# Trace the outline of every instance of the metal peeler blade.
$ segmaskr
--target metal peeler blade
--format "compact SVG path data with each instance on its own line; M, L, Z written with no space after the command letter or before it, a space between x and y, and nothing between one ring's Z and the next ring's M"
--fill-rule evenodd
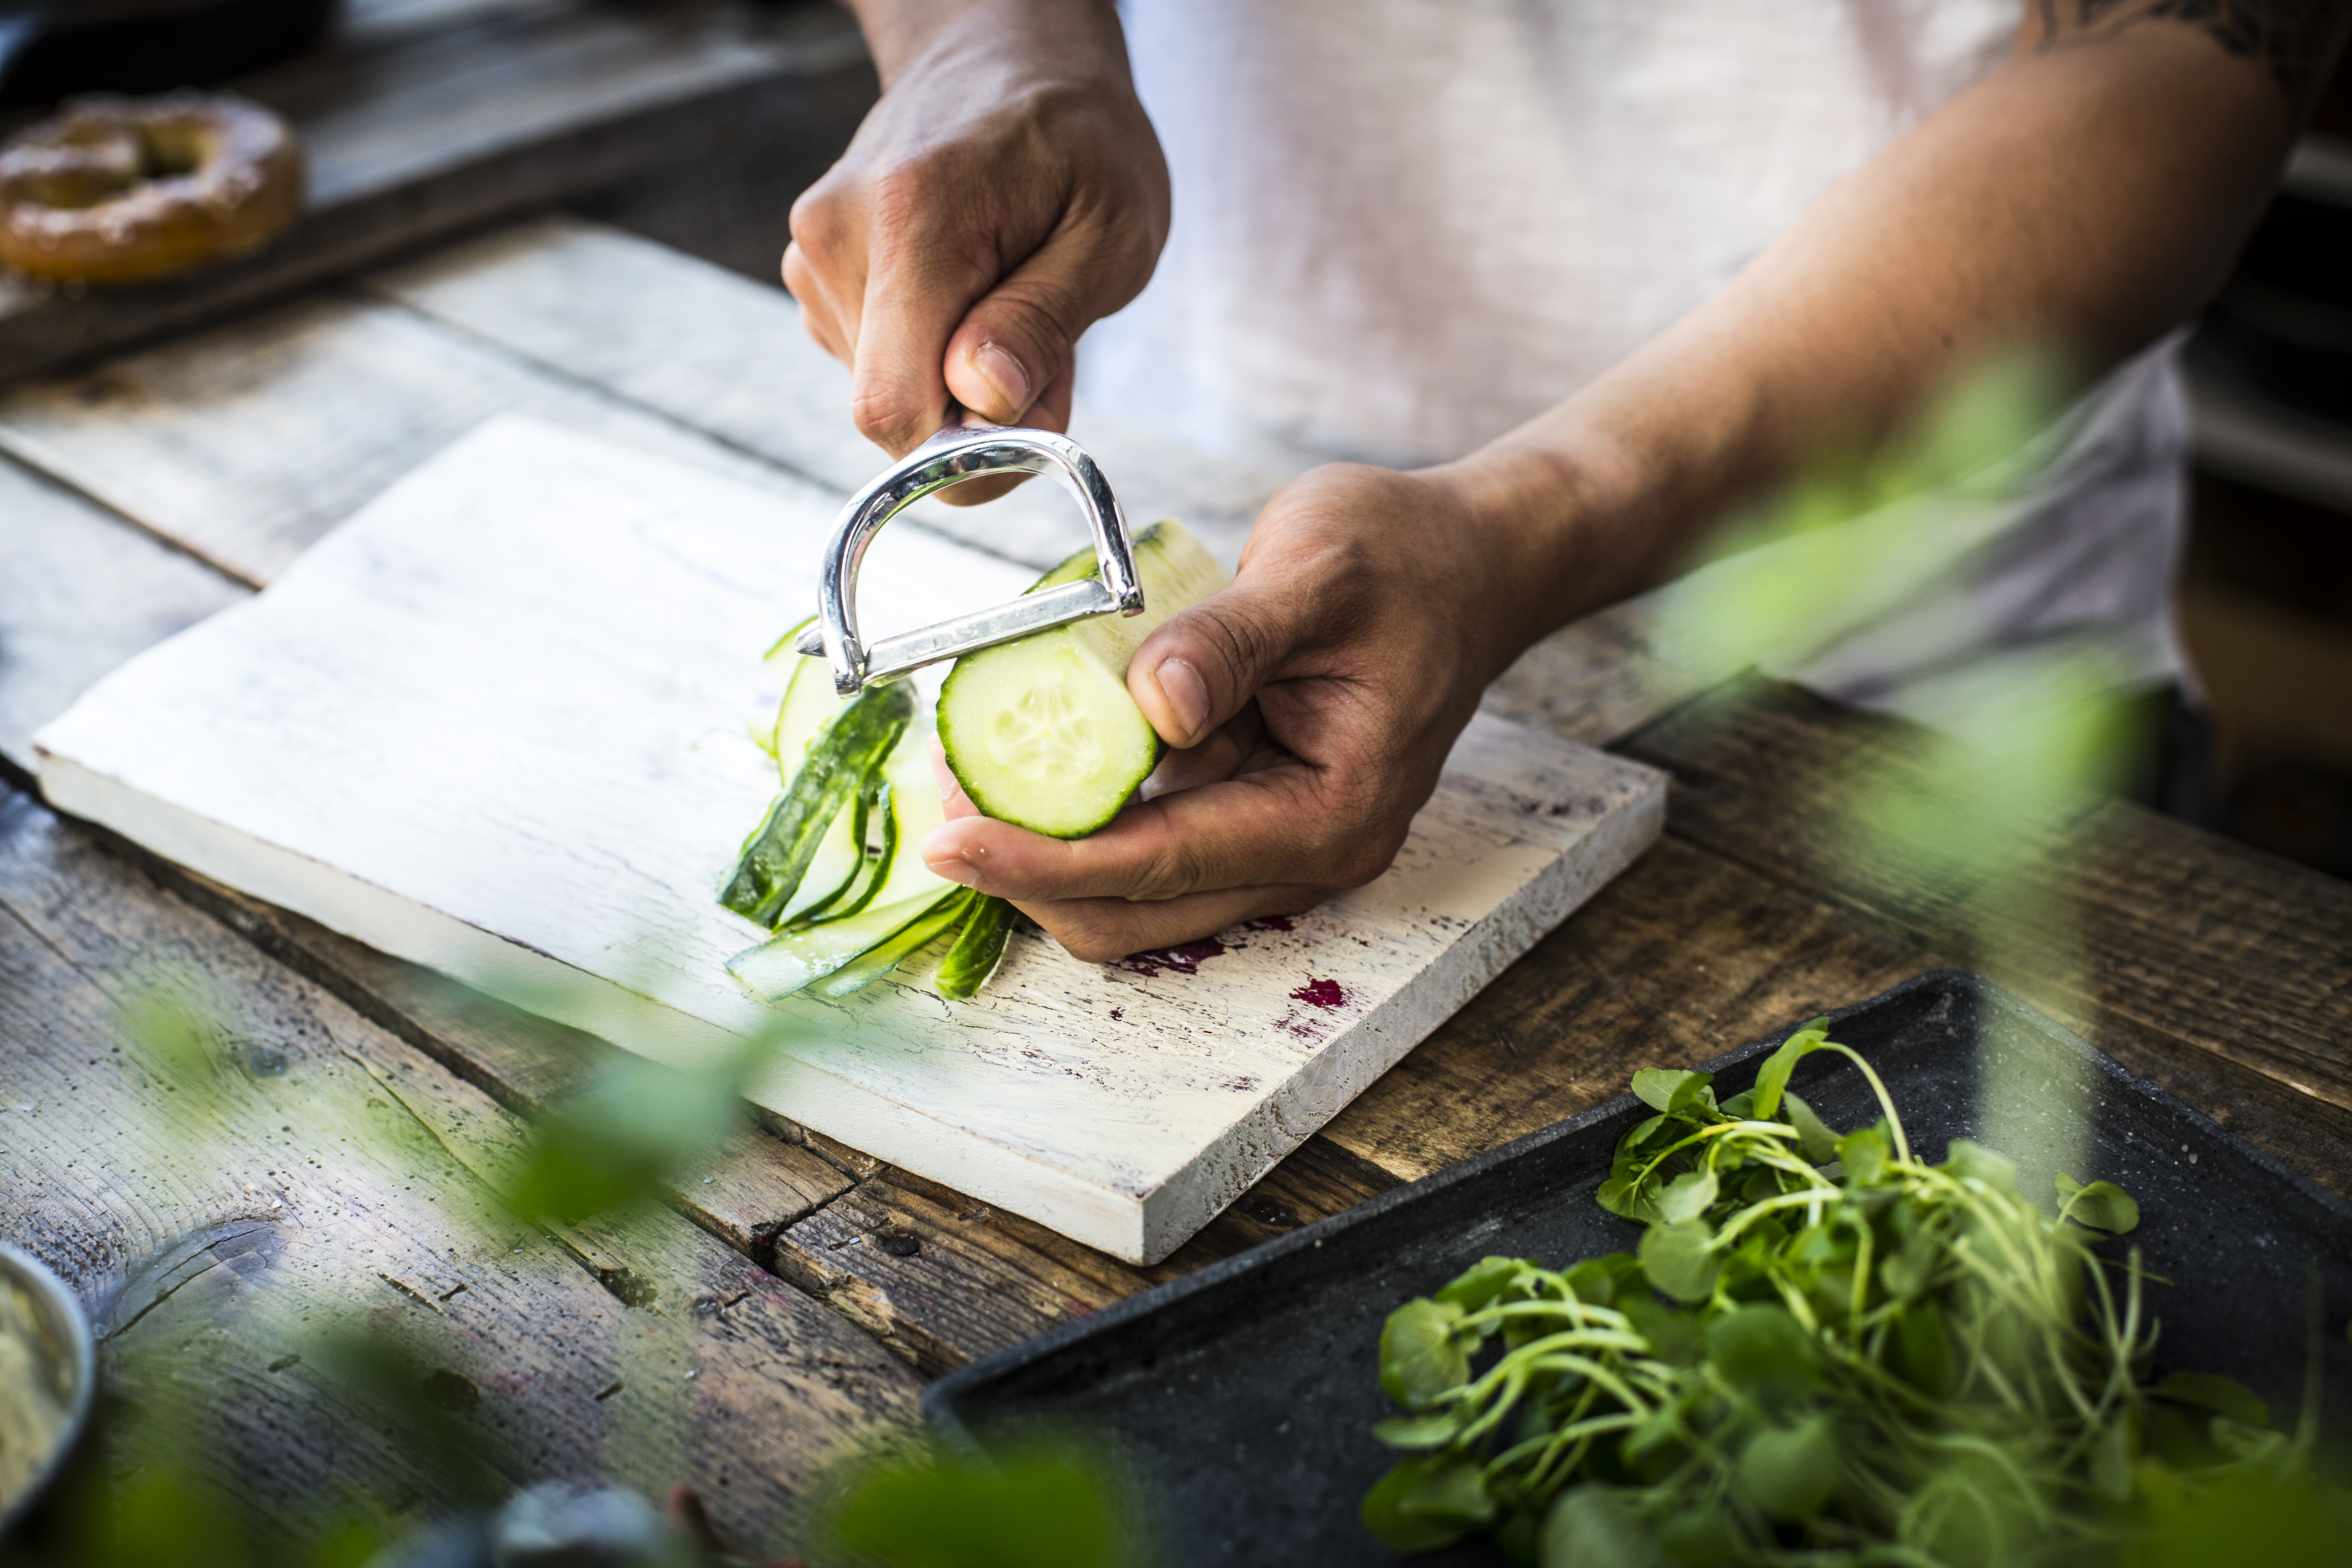
M821 581L817 619L795 644L799 653L828 659L837 693L846 698L871 685L896 680L927 666L1095 615L1140 613L1145 606L1123 512L1095 459L1067 436L1042 429L961 423L961 410L951 410L951 423L864 488L842 510L829 542ZM855 590L864 553L879 529L917 500L966 480L1006 473L1048 474L1072 492L1086 513L1095 544L1100 576L1066 584L866 646L859 638Z

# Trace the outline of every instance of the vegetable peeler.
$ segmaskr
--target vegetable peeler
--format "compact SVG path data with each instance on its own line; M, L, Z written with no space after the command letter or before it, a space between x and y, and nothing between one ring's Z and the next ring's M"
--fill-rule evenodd
M1133 616L1146 608L1124 514L1099 467L1083 447L1065 435L1043 429L967 423L961 408L951 408L950 424L856 493L840 512L828 544L820 585L818 616L794 645L799 653L828 659L837 694L847 698L870 686L899 679L919 668L1083 618L1114 613ZM859 637L855 590L865 552L879 530L915 500L969 479L1010 473L1049 474L1078 500L1095 542L1099 575L1035 593L867 646Z

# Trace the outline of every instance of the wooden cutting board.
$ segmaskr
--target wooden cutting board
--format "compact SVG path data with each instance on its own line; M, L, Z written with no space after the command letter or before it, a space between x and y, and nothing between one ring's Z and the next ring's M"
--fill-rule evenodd
M206 875L525 1006L685 1068L730 1060L757 1038L751 1098L839 1140L1132 1261L1155 1262L1182 1242L1645 847L1663 826L1665 780L1655 771L1490 718L1473 722L1391 870L1307 914L1110 965L1079 963L1036 932L1018 934L995 981L964 1004L895 978L836 1004L761 1005L735 986L722 963L761 933L713 902L714 888L779 784L750 726L772 715L781 680L759 656L813 605L817 562L837 500L825 491L752 485L519 418L489 422L391 488L257 595L159 645L116 671L36 738L47 798ZM885 635L1013 595L1034 573L905 522L884 532L861 574L870 635Z

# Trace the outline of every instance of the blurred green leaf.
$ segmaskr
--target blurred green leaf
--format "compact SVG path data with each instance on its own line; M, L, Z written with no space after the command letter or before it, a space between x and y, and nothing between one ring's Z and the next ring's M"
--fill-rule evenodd
M740 1085L744 1063L730 1062L701 1071L687 1073L629 1055L619 1058L580 1094L551 1108L534 1124L525 1161L503 1194L515 1212L530 1218L575 1222L603 1212L651 1203L679 1171L707 1157L741 1118Z
M1766 1426L1752 1436L1741 1454L1737 1471L1740 1483L1759 1508L1774 1518L1790 1521L1809 1518L1829 1500L1839 1486L1841 1476L1835 1435L1827 1417L1816 1415L1803 1418L1788 1427Z
M1702 1218L1653 1226L1643 1237L1639 1255L1643 1268L1658 1289L1679 1301L1696 1303L1706 1300L1715 1289L1720 1265L1708 1250L1713 1231Z
M1590 1482L1561 1493L1547 1513L1540 1540L1541 1568L1650 1568L1660 1562L1656 1540L1633 1497L1612 1487Z
M855 1479L830 1522L833 1543L877 1568L1127 1568L1139 1560L1136 1545L1126 1538L1112 1481L1106 1470L1076 1446L1050 1446L1008 1454L993 1465L935 1453L879 1464Z
M2139 1212L2136 1200L2115 1184L2102 1180L2084 1185L2063 1172L2054 1176L2054 1185L2062 1204L2061 1219L2071 1219L2089 1227L2114 1235L2127 1234L2138 1225Z
M1426 1404L1468 1379L1468 1357L1454 1333L1465 1313L1458 1305L1423 1299L1409 1301L1393 1310L1385 1321L1381 1341L1381 1387L1397 1402L1410 1406Z
M178 1473L152 1470L130 1479L116 1494L105 1525L107 1568L250 1568L257 1557L246 1537L242 1521L208 1490Z

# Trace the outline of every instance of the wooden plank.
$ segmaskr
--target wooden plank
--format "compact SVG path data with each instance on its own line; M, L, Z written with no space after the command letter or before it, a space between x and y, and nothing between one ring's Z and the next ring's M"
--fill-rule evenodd
M181 552L169 549L122 521L5 459L0 459L0 756L30 776L34 764L32 731L64 711L89 686L131 655L244 596L240 586Z
M848 372L809 340L791 296L606 226L551 216L499 232L368 279L369 289L548 368L664 413L846 493L861 488L886 464L887 456L858 435L850 418ZM1222 461L1107 419L1081 405L1071 429L1102 464L1135 522L1178 515L1231 564L1260 508L1286 477ZM1044 570L1084 543L1077 508L1055 488L1031 484L979 509L929 503L914 511L928 526Z
M887 1171L782 1234L775 1250L775 1269L879 1338L928 1375L936 1375L1092 1310L1363 1201L1396 1184L1395 1178L1357 1161L1319 1136L1309 1139L1175 1254L1156 1266L1138 1269L1034 1223L905 1172Z
M777 9L717 1L646 7L578 2L482 15L468 25L389 28L241 82L239 88L288 114L304 138L310 163L311 205L298 228L258 257L160 286L81 295L28 284L0 283L0 379L20 376L259 304L500 216L606 187L647 170L689 168L718 147L746 140L841 145L872 96L872 78L851 19L827 6L803 5Z
M491 1184L514 1158L520 1125L487 1095L144 879L137 863L13 792L0 800L0 1182L11 1194L7 1230L73 1283L99 1319L124 1458L167 1456L269 1513L295 1518L322 1497L350 1497L384 1517L417 1500L455 1505L470 1465L443 1469L393 1410L322 1370L321 1345L339 1325L398 1349L436 1377L459 1441L500 1488L547 1475L613 1479L654 1492L689 1479L746 1539L763 1536L837 1441L874 1415L910 1408L914 1380L871 1339L689 1225L660 1211L584 1233L546 1234L520 1224L492 1197ZM162 984L203 1009L194 1065L169 1068L126 1030L143 987Z
M2044 988L2061 988L2125 1019L2250 1067L2352 1119L2352 884L2116 800L2080 825L2056 853L2032 865L2022 887L1988 890L1954 915L1959 927L1975 932L1988 955Z
M1820 888L1852 904L1933 934L1946 931L1953 910L1973 894L1990 870L1984 860L1950 868L1926 868L1917 857L1878 852L1864 832L1865 810L1935 809L1960 787L1940 768L1930 732L1898 717L1862 712L1795 685L1750 676L1723 682L1638 731L1619 750L1672 771L1671 807L1678 831L1790 885ZM2087 795L2044 821L2020 828L2053 843L2072 819L2098 804Z
M1855 714L1794 689L1752 681L1718 691L1638 733L1625 749L1675 771L1675 830L1736 860L1853 908L1875 911L2014 989L2210 1114L2226 1116L2252 1140L2333 1186L2352 1184L2352 998L2342 955L2352 949L2352 891L2344 883L2122 802L2109 800L2049 826L2043 849L2023 858L2021 877L1981 888L1927 885L1859 854L1853 835L1830 815L1839 789L1890 773L1926 797L1943 784L1916 773L1916 747L1900 721ZM2292 1125L2300 1119L2317 1130L2306 1138Z
M525 1116L540 1113L580 1091L612 1067L621 1053L603 1040L520 1010L448 978L366 947L322 926L173 867L175 889L505 1107ZM747 1124L728 1136L664 1195L672 1207L755 1261L767 1263L780 1231L850 1189L856 1177L795 1131L782 1132Z
M1327 1127L1326 1135L1339 1147L1403 1179L1426 1175L1622 1094L1639 1067L1690 1067L1791 1022L1873 994L1943 962L1917 942L1685 842L1676 831L1512 967Z
M86 375L26 385L0 397L0 450L96 499L241 582L264 584L362 502L489 416L522 411L643 450L689 456L700 465L753 479L762 470L671 422L532 372L506 356L399 310L364 299L328 295L116 361Z
M757 1005L727 977L722 962L757 934L710 900L737 840L774 793L773 765L743 728L774 703L776 674L755 656L814 588L813 563L831 508L793 515L775 497L518 421L485 428L369 508L260 597L121 671L42 737L51 797L224 880L628 1045L674 1058L792 1025L752 1087L752 1098L863 1148L1139 1261L1169 1252L1627 859L1656 831L1657 775L1488 719L1474 725L1391 871L1292 923L1228 936L1191 957L1087 966L1034 934L1019 938L987 994L950 1009L917 984L887 984L847 1005ZM912 532L881 543L904 552L890 608L919 623L1017 585L1017 572ZM1214 985L1188 977L1217 952ZM632 1016L640 994L665 1011Z

